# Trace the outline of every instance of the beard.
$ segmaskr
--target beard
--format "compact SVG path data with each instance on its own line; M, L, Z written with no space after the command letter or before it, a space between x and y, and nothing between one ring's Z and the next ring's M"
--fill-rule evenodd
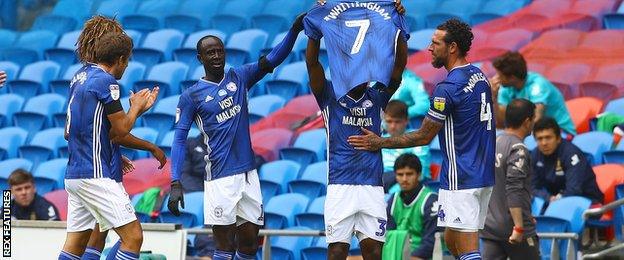
M434 57L431 63L434 68L439 68L443 67L445 63L445 59L444 59L440 57Z

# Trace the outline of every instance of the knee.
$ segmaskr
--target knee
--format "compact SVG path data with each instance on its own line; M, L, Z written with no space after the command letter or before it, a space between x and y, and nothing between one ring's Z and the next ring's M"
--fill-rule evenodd
M341 245L343 243L338 243L334 244L329 244L327 255L328 253L328 259L345 259L348 253L348 244L347 246Z
M125 240L125 241L121 240L124 242L126 242L133 247L135 247L140 248L142 244L143 240L143 236L142 232L134 232L130 234L129 235Z

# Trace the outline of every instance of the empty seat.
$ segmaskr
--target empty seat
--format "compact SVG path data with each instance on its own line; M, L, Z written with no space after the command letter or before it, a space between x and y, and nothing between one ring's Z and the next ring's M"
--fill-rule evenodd
M180 96L176 95L162 99L155 104L153 109L151 113L143 114L143 120L144 126L149 127L154 129L160 133L158 140L163 137L166 132L173 128L175 118L176 114L176 109Z
M251 138L253 150L259 155L266 161L272 161L278 158L278 153L279 149L285 147L289 144L292 137L292 131L286 129L274 128L265 129L251 134Z
M63 74L63 76L58 79L50 81L49 84L50 92L53 93L58 94L68 99L70 85L73 78L77 71L81 69L83 65L81 64L75 64L68 67Z
M55 5L51 13L51 14L69 17L72 17L81 21L85 19L91 15L91 11L93 7L95 1L91 0L59 0Z
M582 63L567 63L565 64L560 64L555 66L548 71L545 76L561 91L566 100L573 98L577 96L577 92L578 84L590 74L591 68L590 66Z
M265 208L265 227L268 229L282 229L294 226L294 216L304 211L308 205L309 199L303 195L299 194L283 194L271 198Z
M77 61L75 50L76 50L76 44L80 34L82 30L78 30L74 31L63 33L60 39L55 48L45 50L44 55L44 59L54 61L61 66L61 73L63 73L65 68L73 64Z
M249 99L249 103L248 107L249 109L249 113L250 123L254 123L262 118L267 116L277 110L283 107L286 101L281 97L276 95L263 95L255 97Z
M151 143L156 143L158 136L158 131L148 127L139 127L131 130L131 134L139 138ZM122 146L121 149L122 153L127 157L132 160L134 160L143 158L147 158L149 154L147 151L131 149Z
M603 20L604 26L606 29L619 30L620 30L624 29L624 14L618 13L614 14L608 14L604 15Z
M12 123L13 114L21 110L24 103L24 98L18 95L12 94L4 94L0 96L0 128L7 125L11 125Z
M310 198L312 201L305 213L300 213L295 216L295 224L301 226L305 226L315 230L325 230L324 217L324 212L325 196L321 196L323 197Z
M204 194L203 190L198 192L193 192L184 194L185 208L179 208L181 215L177 216L174 215L169 211L167 206L163 202L163 208L160 215L161 222L166 223L177 223L181 224L185 228L189 228L200 225L203 225L204 221L204 213L203 206Z
M164 17L172 13L176 10L179 3L178 1L147 0L140 3L135 13L127 15L121 18L124 28L136 30L144 33L156 30L162 28Z
M311 163L325 159L325 155L327 139L327 132L323 129L316 129L304 132L299 135L294 143L293 147L284 148L280 150L280 158L283 159L292 160L297 162L304 167Z
M247 28L248 26L248 20L247 18L259 13L264 5L264 1L233 0L225 1L223 5L220 9L211 19L211 28L217 28L229 35Z
M8 183L8 179L10 175L14 170L18 169L22 169L28 171L32 171L32 163L26 159L21 158L11 159L0 161L0 187L3 191L9 188Z
M57 149L62 146L66 146L67 142L64 138L64 128L51 128L36 133L30 141L28 145L24 145L19 148L18 153L20 157L30 160L33 164L33 167L37 167L40 163L56 157L57 155Z
M176 11L172 14L165 17L165 27L179 30L184 33L189 34L196 31L200 28L208 27L210 19L218 10L221 4L221 0L208 1L202 0L188 0L182 2Z
M145 159L134 160L135 170L123 177L123 184L127 192L130 196L140 193L149 188L154 187L159 187L162 189L167 189L170 187L171 177L171 172L170 174L171 167L166 166L162 169L158 169L159 163L155 158L149 158ZM170 161L166 163L170 166Z
M0 30L0 49L2 49L7 48L12 46L14 42L17 38L17 33L11 30L1 29Z
M307 93L308 84L307 69L305 62L296 62L284 66L277 74L273 80L268 80L265 84L268 93L281 96L285 100L290 100L300 94Z
M297 60L302 59L299 57L300 53L305 52L307 45L307 36L304 34L299 34L296 39L291 52L289 56L284 60L283 64L288 64ZM272 43L268 48L264 48L261 52L261 55L266 55L274 48L280 43L282 42L286 35L287 35L288 31L286 31L276 35L273 39ZM281 67L282 66L278 66L274 72L280 71Z
M9 81L14 80L19 74L20 67L19 65L9 61L0 61L0 70L5 72L7 77L6 80ZM0 88L1 91L3 89L1 88Z
M266 202L270 198L278 194L286 193L288 183L298 177L301 166L295 162L287 160L279 160L263 164L260 168L259 173L260 182L263 194L266 198Z
M35 184L39 195L42 195L54 190L63 189L64 187L64 178L68 161L67 159L61 158L48 161L41 163L35 170L33 174Z
M65 98L57 94L44 94L42 95L36 96L28 100L21 112L18 112L13 115L13 121L14 125L22 128L29 132L31 136L36 132L51 125L52 125L51 116L56 113L60 113L62 111L65 104Z
M432 37L435 30L431 29L425 29L414 32L413 31L410 35L410 39L408 41L408 48L411 54L418 51L427 49L431 42L431 37Z
M9 92L17 94L27 99L41 93L48 93L48 85L51 80L56 79L60 71L60 66L54 62L50 61L41 61L29 64L23 68L17 80L10 81L8 84Z
M310 236L274 236L270 238L271 240L271 259L285 259L300 260L301 254L301 250L308 247L312 244L314 237ZM286 229L289 230L306 230L309 228L296 226ZM259 250L259 256L262 252L262 249Z
M278 33L289 29L291 24L292 18L298 15L303 8L303 1L277 0L272 0L267 2L263 9L259 14L255 15L251 18L251 24L253 28L261 29L268 33L269 39L273 39Z
M601 164L602 160L602 154L610 148L613 140L613 136L611 134L603 132L588 132L586 133L580 134L574 137L572 143L579 147L580 149L588 155L588 161L592 162L592 165L596 165Z
M51 14L47 14L45 15L39 16L35 19L34 23L31 28L31 30L48 30L60 35L61 34L74 30L79 22L75 18L71 17Z
M118 82L120 85L120 93L122 97L128 96L130 91L134 85L135 82L142 80L144 76L146 71L146 67L142 64L134 61L130 61L122 77Z
M107 0L105 1L101 1L100 5L95 13L108 17L116 17L118 21L125 16L134 13L140 1L115 0L114 0Z
M135 92L145 88L151 88L155 86L160 86L160 93L161 97L180 94L180 83L186 76L188 72L188 67L186 64L179 62L166 62L154 66L150 71L145 80L136 81L133 88Z
M604 112L609 112L619 114L624 116L624 98L620 98L618 99L612 100L608 102L604 110Z
M162 61L168 61L172 59L172 51L180 47L184 38L184 34L179 31L172 29L164 29L149 33L144 40L140 48L133 49L132 59L141 63L149 68Z
M7 158L13 158L17 157L17 151L18 147L22 146L26 141L28 136L28 132L18 127L7 127L3 128L0 128L0 160L3 160Z
M23 66L36 61L42 59L44 50L55 47L58 37L57 33L45 30L37 30L23 33L13 44L13 48L7 49L2 51L5 60L11 61L21 66Z
M268 39L268 34L262 30L254 29L250 29L248 30L240 31L232 34L225 47L227 52L226 59L227 63L235 67L247 63L256 61L259 57L260 50L264 48Z
M581 83L579 87L581 96L590 96L605 100L613 99L619 97L624 91L624 79L619 75L624 69L624 64L607 64L609 65L604 65L599 68L596 74Z
M43 197L52 204L56 207L59 212L59 217L61 221L66 221L67 219L68 205L68 195L64 188L50 192L46 193Z
M592 97L583 97L579 98L576 98L566 101L566 106L571 118L574 123L576 130L578 134L583 133L589 131L589 120L594 117L601 112L604 104L602 100Z
M311 199L318 197L325 194L326 190L328 175L328 168L327 161L323 161L308 165L305 169L300 179L293 180L288 183L288 188L289 192L294 193L299 193L305 195Z
M517 51L523 46L530 42L533 36L533 32L523 29L516 28L489 34L487 41L482 47L475 49L471 55L472 59L481 60L491 59L501 55L508 51Z

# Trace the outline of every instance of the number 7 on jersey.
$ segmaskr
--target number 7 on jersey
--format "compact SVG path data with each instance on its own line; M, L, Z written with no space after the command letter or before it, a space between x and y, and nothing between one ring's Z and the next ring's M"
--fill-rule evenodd
M362 19L364 20L351 20L345 21L345 25L348 27L359 27L359 30L354 43L351 50L351 54L357 54L360 50L362 46L367 31L370 25L370 20L366 19Z

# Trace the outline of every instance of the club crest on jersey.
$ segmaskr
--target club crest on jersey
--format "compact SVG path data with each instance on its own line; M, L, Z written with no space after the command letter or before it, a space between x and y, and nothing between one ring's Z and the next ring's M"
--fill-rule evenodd
M444 111L445 107L445 98L438 97L434 97L434 108L439 111Z
M237 90L237 85L233 82L229 82L226 86L226 87L229 91L234 92Z
M368 100L365 100L362 105L363 108L369 108L373 106L373 105L372 101Z
M118 100L120 97L120 89L119 85L113 84L112 83L109 87L110 92L113 100Z
M223 89L222 89L218 91L218 95L222 97L223 96L227 95L227 92Z
M175 123L179 123L178 122L180 118L181 110L178 108L176 108L175 121Z

